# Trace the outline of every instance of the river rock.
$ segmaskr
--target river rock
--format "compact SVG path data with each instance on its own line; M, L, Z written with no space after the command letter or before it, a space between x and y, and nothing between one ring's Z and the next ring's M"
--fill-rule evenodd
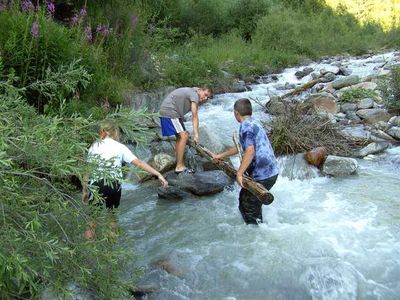
M320 93L322 94L317 94L312 96L312 97L309 101L313 104L316 111L321 111L329 113L336 113L338 110L336 103L336 99L331 94L325 93Z
M345 112L352 111L356 111L357 109L357 104L353 103L343 103L342 105L341 103L340 109L341 111L347 113Z
M389 113L388 113L386 109L376 108L372 108L374 109L361 109L357 111L357 115L367 123L372 124L376 123L380 121L388 121L391 117Z
M188 193L184 191L183 191L177 187L169 185L168 187L159 187L157 190L158 197L163 199L172 200L182 200L191 196L192 195Z
M284 114L286 111L286 106L285 102L281 101L281 100L279 97L275 96L272 97L271 97L269 102L266 105L266 112L269 113L276 115Z
M338 176L346 176L354 174L357 170L358 168L358 164L356 160L352 158L342 157L330 155L326 158L324 165L323 163L322 171L324 174L337 177Z
M390 118L388 122L390 126L395 126L400 127L400 116L395 116L391 118Z
M347 77L335 80L332 84L332 87L337 90L345 87L353 85L358 83L360 79L359 76L355 75L350 75L352 76L347 76Z
M376 141L394 141L394 138L388 134L384 131L378 128L371 128L370 131L372 135L371 138L372 136L371 140Z
M308 75L315 70L312 69L314 68L308 67L307 67L302 70L298 70L300 71L295 72L295 75L297 79L300 79Z
M304 155L304 159L310 164L319 168L324 162L326 158L327 154L327 151L325 147L318 147L306 152Z
M172 156L164 153L158 153L160 154L156 154L153 159L153 165L155 169L162 173L163 173L170 170L174 167L176 162L175 157Z
M175 174L175 172L171 172L166 175L166 178L170 185L175 186L185 191L187 191L195 195L201 196L215 194L221 192L228 185L232 184L233 180L227 175L223 171L217 170L212 171L207 171L197 172L193 174L183 173Z
M159 291L159 287L155 285L149 284L145 285L140 285L130 288L129 291L135 298L136 299L141 299L142 297L146 297L150 294L157 293L155 292Z
M346 137L352 140L370 140L371 136L371 133L367 130L364 129L366 128L362 125L358 126L347 127L341 130L341 133Z
M337 75L342 75L347 76L351 75L352 71L348 68L343 66L340 66L339 69L339 71Z
M365 99L361 99L357 105L358 109L366 109L373 108L375 103L374 104L374 100L371 98L363 98Z
M353 123L357 123L361 121L361 120L357 115L355 111L346 111L345 114L346 114L346 118L349 120Z
M378 143L374 142L369 144L368 145L360 150L357 156L360 157L364 157L368 155L373 154L379 153L383 151L388 148L390 144L386 142L384 142Z
M334 81L336 79L336 75L335 74L331 72L327 72L327 73L320 77L320 82L325 83Z
M397 139L400 140L400 127L395 127L397 126L393 127L388 130L388 134Z
M224 151L226 147L224 145L218 135L208 126L202 123L199 127L199 143L205 145L207 145L207 149L214 153L220 153Z

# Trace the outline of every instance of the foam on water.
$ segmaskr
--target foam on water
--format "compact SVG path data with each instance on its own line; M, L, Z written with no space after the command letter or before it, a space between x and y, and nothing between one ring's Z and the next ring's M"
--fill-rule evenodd
M392 159L400 156L400 147L387 150L385 154L374 157L370 160L359 160L358 175L341 178L320 177L318 173L310 178L280 176L272 189L275 199L271 205L263 207L264 224L257 226L244 226L238 207L239 188L236 184L217 195L201 198L194 196L175 203L158 198L154 189L137 188L132 190L124 184L120 223L126 234L123 242L127 248L135 249L146 272L141 282L160 285L159 292L148 296L148 299L387 299L397 299L400 294L400 211L398 166ZM203 106L200 115L201 121L231 140L232 131L238 127L232 113L233 101L245 94L219 95L214 103ZM178 274L171 274L159 268L152 266L151 262L163 257L178 269ZM376 58L358 60L357 74L367 73L377 63L369 63ZM281 75L283 79L293 80L294 68ZM257 88L257 96L264 92L266 88Z

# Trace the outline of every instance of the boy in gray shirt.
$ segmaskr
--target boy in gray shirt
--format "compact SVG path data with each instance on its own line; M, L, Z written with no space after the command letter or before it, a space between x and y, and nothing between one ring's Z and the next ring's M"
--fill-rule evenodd
M198 130L199 125L198 110L198 105L207 101L211 97L213 96L213 92L211 88L206 86L201 88L193 87L185 87L179 88L171 92L163 101L160 108L160 118L162 133L163 136L176 136L176 164L175 171L177 174L182 172L193 173L193 170L186 168L184 161L184 152L186 144L189 138L189 134L184 127L183 120L184 115L191 111L192 117L194 136L194 141L197 145L199 137Z

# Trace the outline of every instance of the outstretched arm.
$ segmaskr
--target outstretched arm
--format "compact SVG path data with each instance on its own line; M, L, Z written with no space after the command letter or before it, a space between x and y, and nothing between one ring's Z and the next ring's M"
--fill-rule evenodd
M164 187L168 186L168 183L161 173L160 173L145 162L139 159L136 159L131 162L131 163L136 166L156 176L158 176L157 177L162 185Z
M219 159L221 160L225 158L233 155L238 154L238 151L236 147L234 146L223 152L219 154L213 154L213 159Z
M196 102L192 102L191 105L192 119L194 135L194 140L195 144L198 144L199 138L199 129L198 131L199 125L198 109L198 105Z

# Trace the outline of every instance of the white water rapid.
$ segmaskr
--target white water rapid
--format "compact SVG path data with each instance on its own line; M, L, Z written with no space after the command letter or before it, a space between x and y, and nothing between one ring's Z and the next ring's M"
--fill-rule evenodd
M157 286L158 290L144 299L223 299L227 300L242 299L380 299L391 300L400 299L400 175L400 148L391 148L382 154L358 160L359 168L357 175L339 178L317 177L301 180L280 176L272 191L276 198L272 205L263 207L264 223L257 227L244 225L238 209L238 188L237 184L217 195L201 198L189 198L175 202L158 198L154 188L125 184L119 218L119 222L125 233L120 237L125 246L132 249L139 255L138 263L144 268L144 275L139 284ZM268 95L285 93L274 87L287 83L303 83L310 80L310 75L299 80L293 74L302 67L290 68L277 75L279 81L251 86L253 91L219 95L200 109L200 122L205 124L224 140L231 141L232 132L238 128L232 112L233 103L240 97L251 97L267 101ZM395 52L364 58L350 58L340 60L356 75L363 77L375 72L379 74L382 63L393 58ZM174 269L168 272L152 264L160 259L164 260ZM316 70L333 68L335 64L322 62L309 65ZM256 118L266 118L258 103L253 103Z

